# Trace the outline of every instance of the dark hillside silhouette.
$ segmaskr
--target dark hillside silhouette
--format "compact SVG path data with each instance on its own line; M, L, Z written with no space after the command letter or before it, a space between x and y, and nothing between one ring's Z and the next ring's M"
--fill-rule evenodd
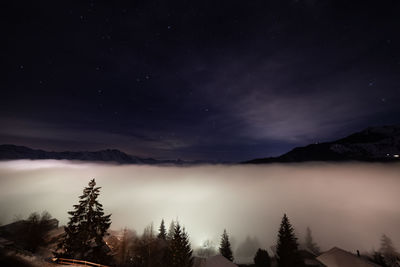
M14 160L21 159L42 160L46 159L67 160L73 160L97 162L106 162L124 164L172 164L176 165L189 164L194 164L205 163L200 161L185 161L178 159L173 159L159 160L151 158L143 158L131 155L128 154L116 149L109 149L97 151L64 151L60 152L50 151L46 151L38 149L32 149L24 146L20 146L9 144L0 145L0 160Z
M341 139L335 141L312 144L302 147L297 147L281 156L275 157L254 159L243 163L258 164L280 162L296 162L319 161L355 161L378 162L393 162L400 161L400 125L392 125L394 126L372 127L368 128L362 131Z
M26 220L19 220L13 223L4 226L0 226L0 236L4 237L16 243L20 247L31 252L36 252L39 247L46 245L46 241L45 239L46 235L49 231L58 227L58 220L52 218L50 214L46 210L40 214L36 212L31 213Z

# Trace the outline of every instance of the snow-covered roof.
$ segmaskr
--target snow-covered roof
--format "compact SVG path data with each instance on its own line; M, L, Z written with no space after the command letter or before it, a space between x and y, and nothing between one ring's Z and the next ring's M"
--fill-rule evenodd
M208 258L204 260L198 261L199 267L238 267L237 265L228 260L224 257L221 255L217 255Z
M321 262L328 267L377 267L380 265L377 265L371 262L369 262L351 253L336 247L333 248L317 257L316 259Z

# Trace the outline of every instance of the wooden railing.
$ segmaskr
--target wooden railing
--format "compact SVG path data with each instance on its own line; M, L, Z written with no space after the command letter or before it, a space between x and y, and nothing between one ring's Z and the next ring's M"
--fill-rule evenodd
M94 266L92 267L108 267L110 266L104 265L103 265L86 261L73 259L59 258L53 258L53 261L60 264L73 265Z

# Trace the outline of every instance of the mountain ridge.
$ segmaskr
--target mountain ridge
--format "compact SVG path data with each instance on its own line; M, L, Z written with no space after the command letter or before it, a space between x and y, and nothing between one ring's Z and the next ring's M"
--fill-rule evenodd
M179 159L175 160L159 160L152 158L143 158L131 155L116 149L109 149L94 151L63 151L59 152L53 151L47 151L39 149L33 149L25 146L21 146L10 144L0 145L0 160L6 160L29 159L34 160L45 159L68 160L93 161L96 162L113 162L121 164L194 164L199 162L184 161Z
M290 151L277 157L272 157L253 159L241 163L248 164L283 163L317 161L354 161L377 162L387 162L400 161L400 125L390 125L388 126L370 127L335 141L312 144L301 147L296 147Z
M277 157L258 158L239 163L245 164L290 163L316 161L331 161L335 162L346 161L385 162L389 162L400 161L400 125L391 125L389 126L370 127L335 141L325 142L294 148L288 152ZM113 162L121 164L146 164L153 165L162 164L183 165L212 163L216 162L174 160L159 160L152 158L143 158L131 155L116 149L109 149L94 151L48 151L10 144L4 144L0 146L0 160L6 160L29 159L34 160L45 159L68 160L74 160L98 162Z

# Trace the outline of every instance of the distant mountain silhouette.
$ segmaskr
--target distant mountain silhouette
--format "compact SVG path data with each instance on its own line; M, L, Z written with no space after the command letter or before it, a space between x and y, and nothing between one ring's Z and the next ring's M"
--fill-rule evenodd
M281 162L295 162L318 161L352 161L383 162L400 161L400 125L392 125L394 126L371 127L336 141L308 145L304 147L297 147L289 152L278 157L260 158L244 162L244 163L257 164Z
M69 151L59 152L48 151L33 149L23 146L5 144L0 146L0 160L33 159L31 160L44 159L71 160L88 161L113 162L124 164L189 164L200 163L198 162L193 162L183 161L179 159L175 160L158 160L151 158L142 158L130 155L115 149L111 149L89 152L91 151L81 151L73 152Z
M287 153L277 157L262 158L250 160L242 163L254 164L317 161L352 161L385 162L400 161L400 125L392 125L394 126L371 127L343 138L336 141L312 144L302 147L297 147ZM142 158L130 155L115 149L111 149L96 151L79 151L75 152L67 151L62 152L46 151L37 149L33 149L23 146L6 144L0 146L0 160L33 159L31 160L42 159L72 160L102 162L115 162L121 164L174 164L179 165L208 163L203 161L162 160L158 160L153 158Z

